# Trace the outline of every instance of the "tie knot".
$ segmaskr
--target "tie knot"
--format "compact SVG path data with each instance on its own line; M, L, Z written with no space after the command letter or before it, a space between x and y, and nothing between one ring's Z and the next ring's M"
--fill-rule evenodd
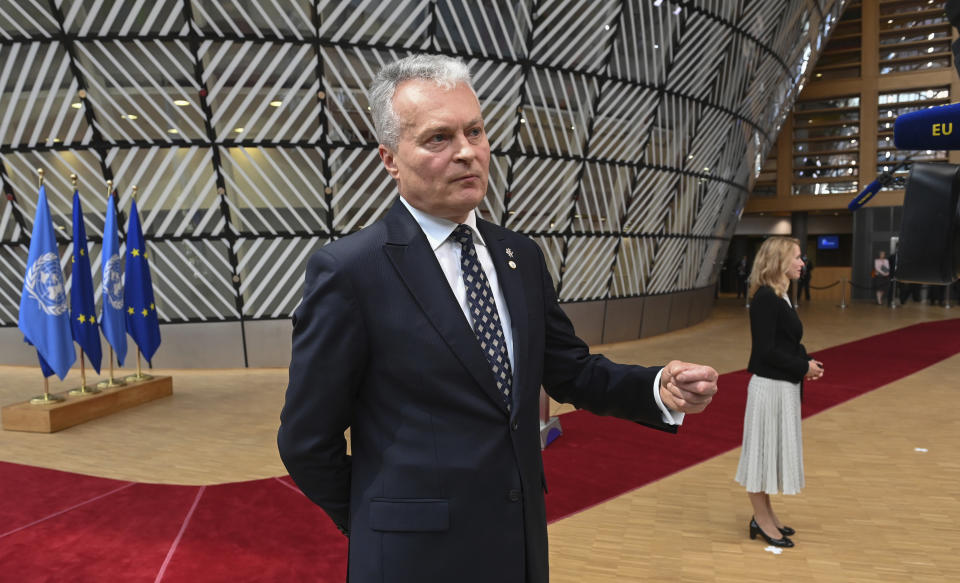
M459 224L453 232L453 238L462 246L472 245L473 241L471 228L464 224Z

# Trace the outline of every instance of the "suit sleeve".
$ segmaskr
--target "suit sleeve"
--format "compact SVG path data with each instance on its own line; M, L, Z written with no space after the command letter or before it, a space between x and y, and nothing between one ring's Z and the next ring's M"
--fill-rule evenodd
M347 278L339 272L336 260L322 248L312 256L307 265L303 298L293 317L293 337L289 379L278 435L278 449L283 462L297 486L329 515L341 531L348 532L351 460L346 451L345 430L351 425L357 393L363 379L364 364L367 357L366 332L352 288Z
M614 363L602 355L590 353L589 348L575 333L572 323L559 306L552 281L541 253L540 258L544 298L546 331L543 382L545 391L557 401L568 403L600 415L615 416L669 432L677 432L677 426L664 423L653 393L656 376L662 367L646 367Z
M802 379L808 370L808 359L805 349L800 345L800 355L783 350L776 341L778 320L778 309L783 301L771 292L760 291L756 294L750 303L750 320L753 354L761 362L768 367L782 371L792 378Z

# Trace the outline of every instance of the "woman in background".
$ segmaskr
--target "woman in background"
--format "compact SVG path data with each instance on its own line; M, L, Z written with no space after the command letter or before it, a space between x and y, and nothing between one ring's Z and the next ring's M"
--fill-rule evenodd
M881 250L874 262L874 276L873 281L878 305L884 304L884 297L889 286L891 269L889 261L886 257L885 251Z
M801 343L802 325L787 295L789 281L800 278L803 262L798 240L787 237L769 237L762 245L755 259L749 280L752 349L748 369L753 375L750 380L744 420L743 445L735 480L746 488L754 513L749 524L750 539L755 539L759 535L769 544L782 547L795 546L788 536L796 532L782 523L771 508L770 493L797 494L804 485L801 431L801 384L804 379L820 379L823 374L823 364L809 357Z

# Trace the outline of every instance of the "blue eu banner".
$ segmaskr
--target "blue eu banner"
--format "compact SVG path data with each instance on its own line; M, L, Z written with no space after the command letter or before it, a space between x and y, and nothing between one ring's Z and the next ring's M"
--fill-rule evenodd
M122 366L126 353L127 346L125 329L124 308L123 276L121 266L122 258L119 252L119 241L115 199L115 195L111 194L108 200L104 231L104 236L102 254L102 309L100 324L104 336L115 352L118 363Z
M44 377L55 373L63 380L76 358L76 354L71 335L65 283L59 261L59 255L45 192L45 187L41 185L33 227L19 310L18 324L27 341L36 347Z
M146 248L135 199L132 203L127 230L125 284L126 328L146 360L150 362L161 342L158 317L154 300L148 254Z
M73 258L70 295L71 299L71 326L73 338L88 357L95 370L99 375L102 358L102 350L99 329L97 325L93 283L82 209L79 193L75 191L73 197Z

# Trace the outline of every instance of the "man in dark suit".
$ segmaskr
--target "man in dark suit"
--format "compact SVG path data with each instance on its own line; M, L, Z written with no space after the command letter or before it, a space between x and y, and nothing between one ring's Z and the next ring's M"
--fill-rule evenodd
M278 436L279 452L294 481L350 538L348 579L352 582L546 583L548 579L543 467L540 453L538 403L541 384L554 399L605 415L614 415L673 432L685 413L703 411L716 391L716 370L674 360L662 369L620 365L588 352L559 306L541 250L532 240L476 217L475 209L486 193L490 152L479 104L465 66L458 60L435 56L413 56L384 67L371 90L371 106L385 169L397 182L400 198L382 220L318 250L308 262L303 298L295 314L289 383ZM351 455L346 455L345 429L350 428Z

